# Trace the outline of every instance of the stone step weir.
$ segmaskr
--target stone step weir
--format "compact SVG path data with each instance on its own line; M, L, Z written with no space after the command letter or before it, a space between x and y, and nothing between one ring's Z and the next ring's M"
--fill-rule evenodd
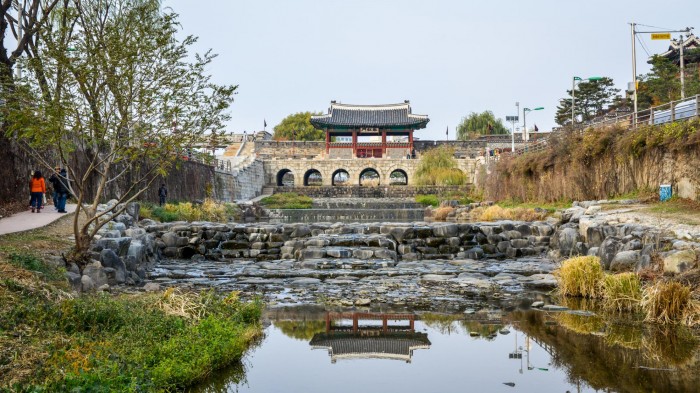
M379 222L383 221L400 222L408 222L412 221L423 220L425 215L425 210L422 208L409 208L399 209L392 207L387 207L383 208L364 209L352 208L341 208L329 209L325 208L297 209L267 209L268 217L271 222L284 223L332 222Z
M322 198L313 200L313 208L320 209L347 209L364 210L387 209L424 209L423 205L412 200L401 198Z
M407 261L465 258L476 260L486 258L500 259L539 255L549 250L550 235L555 231L553 225L543 222L525 223L521 222L501 221L503 222L467 224L414 222L397 224L391 223L367 223L261 224L217 224L202 222L188 223L152 224L145 226L146 231L155 234L157 245L165 257L190 259L195 256L217 260L240 258L252 258L260 261L337 259Z

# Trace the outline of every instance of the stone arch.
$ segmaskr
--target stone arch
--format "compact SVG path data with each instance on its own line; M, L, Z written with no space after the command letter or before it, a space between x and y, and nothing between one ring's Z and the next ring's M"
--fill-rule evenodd
M379 186L381 182L381 175L377 169L371 168L366 168L361 171L359 175L359 182L360 186Z
M389 174L388 183L391 185L408 185L408 175L406 171L400 168L397 168L392 170Z
M303 182L303 186L321 186L323 183L323 177L320 171L312 168L306 171L304 175Z
M351 181L349 172L343 168L335 170L332 174L331 179L331 184L334 186L343 186L350 185L350 181Z
M295 178L294 173L289 169L282 169L277 173L276 178L276 182L277 186L289 186L293 187Z

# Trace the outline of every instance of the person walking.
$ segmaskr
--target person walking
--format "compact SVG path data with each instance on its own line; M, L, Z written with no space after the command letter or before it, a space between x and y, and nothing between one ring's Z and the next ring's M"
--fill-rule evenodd
M56 183L57 203L58 213L68 213L65 209L66 201L68 196L69 190L67 177L67 173L65 168L61 169Z
M158 190L159 201L159 205L162 206L166 203L166 199L168 192L166 187L165 184L161 184L160 188Z
M49 177L48 181L51 183L53 192L52 197L53 204L56 211L58 210L58 191L57 193L58 185L58 176L60 171L60 167L56 167L54 173Z
M43 199L46 189L45 181L40 171L36 170L33 175L30 181L31 205L31 212L41 213L39 212L42 207L42 203Z

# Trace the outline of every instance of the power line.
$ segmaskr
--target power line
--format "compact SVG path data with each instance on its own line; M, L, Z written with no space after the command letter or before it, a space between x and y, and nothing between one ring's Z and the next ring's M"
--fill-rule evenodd
M642 24L638 24L636 25L641 26L653 28L661 30L673 30L675 29L659 27L647 25Z
M649 52L649 51L644 43L638 35L636 36L637 40L640 44L644 50L648 57L652 57L651 56Z

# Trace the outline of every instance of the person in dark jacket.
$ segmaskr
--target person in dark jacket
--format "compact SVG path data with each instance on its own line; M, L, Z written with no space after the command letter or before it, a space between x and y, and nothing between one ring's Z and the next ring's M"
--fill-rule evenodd
M60 170L60 172L57 181L55 190L57 194L57 199L58 203L57 207L59 213L68 213L65 209L66 201L68 196L69 190L68 184L67 173L65 168Z
M54 173L50 176L48 180L51 184L53 193L52 194L52 200L54 205L54 209L58 211L58 195L57 191L58 185L59 179L58 181L58 176L60 172L60 167L56 167Z
M166 199L168 192L166 187L165 184L161 184L161 186L158 190L159 201L159 205L162 206L166 203Z

